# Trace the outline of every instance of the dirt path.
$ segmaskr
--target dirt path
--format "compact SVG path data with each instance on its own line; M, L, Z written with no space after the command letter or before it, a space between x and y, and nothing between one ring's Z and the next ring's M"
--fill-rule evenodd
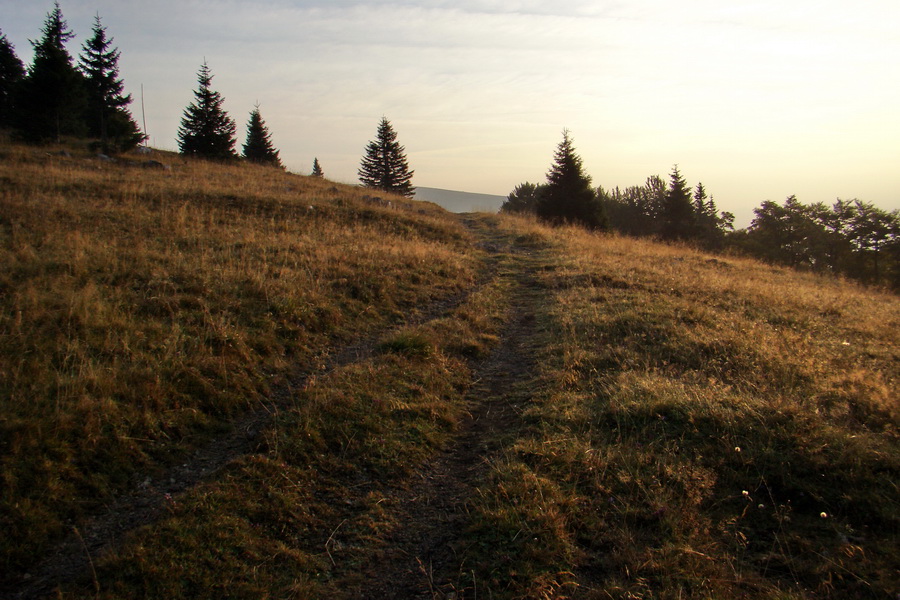
M93 558L116 550L130 531L155 522L167 514L167 505L214 475L229 463L242 456L257 451L260 442L259 434L270 425L280 409L290 399L292 390L305 386L308 375L299 374L274 390L265 404L241 417L227 434L219 436L206 446L195 451L189 459L154 478L144 477L132 492L115 500L100 514L83 523L49 552L14 589L0 589L0 597L28 600L50 596L59 585L69 583L91 571ZM362 338L338 350L329 358L323 371L316 372L317 376L370 357L384 330L374 335ZM424 310L412 315L397 327L414 325L438 318L461 304L484 283L487 274L471 290L434 302Z
M351 597L370 598L460 598L474 595L461 536L467 521L468 502L489 467L486 460L512 440L521 424L520 413L529 400L527 385L534 361L535 311L541 292L529 279L531 250L515 247L476 218L463 218L488 254L483 280L466 293L440 300L399 326L420 324L447 314L492 277L507 277L511 282L511 314L500 343L491 356L475 368L475 381L467 396L470 415L444 451L419 469L416 477L404 489L393 491L393 505L398 508L397 522L404 523L382 549L374 550ZM258 434L268 426L293 389L304 384L305 378L299 375L273 392L266 404L239 419L230 432L195 452L189 460L154 479L146 478L131 493L120 498L54 548L15 590L0 590L0 596L27 600L51 595L59 585L68 583L92 571L92 557L116 551L130 531L156 521L167 513L167 505L214 475L231 461L258 450ZM369 358L380 335L363 338L333 353L325 372Z
M497 240L483 243L494 252L510 251L514 269L506 274L512 281L510 318L499 345L488 359L476 368L474 385L467 394L470 416L440 454L417 470L415 478L408 488L397 492L391 503L396 507L395 522L402 524L362 570L359 582L348 592L347 597L381 599L459 599L477 596L477 583L474 579L472 565L468 565L463 534L468 523L469 503L489 470L489 460L515 439L522 424L521 414L530 401L530 383L533 377L538 329L537 311L542 300L540 291L528 276L529 251L519 248L503 248Z

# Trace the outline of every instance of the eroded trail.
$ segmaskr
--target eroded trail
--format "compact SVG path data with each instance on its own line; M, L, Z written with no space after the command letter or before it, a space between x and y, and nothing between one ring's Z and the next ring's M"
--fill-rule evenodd
M529 275L534 269L532 250L493 237L481 243L491 254L491 259L501 263L498 275L508 281L510 313L499 344L488 358L476 366L473 384L467 394L469 416L443 451L417 469L411 482L389 498L394 521L398 524L382 548L376 550L353 583L345 588L348 597L369 598L462 598L477 597L478 584L474 566L469 560L464 532L469 525L471 502L490 468L490 460L515 439L523 426L522 413L530 402L540 327L539 316L544 292ZM483 237L490 233L482 230L478 234Z
M294 541L310 549L330 571L321 585L340 598L477 598L477 565L472 565L466 537L473 500L490 471L490 461L516 439L523 426L522 413L530 403L537 351L541 346L541 321L548 291L535 282L535 272L546 259L541 250L492 228L489 219L462 217L484 253L485 263L481 280L467 292L432 304L406 320L400 328L442 320L486 286L505 290L508 310L500 336L490 355L472 362L472 379L465 396L465 415L450 438L433 457L415 468L411 477L382 482L367 475L343 488L350 496L336 499L341 505L327 531L312 531L308 539ZM300 376L274 393L266 406L247 414L232 430L163 475L148 479L58 546L9 597L38 599L61 589L78 589L83 594L109 587L119 571L111 559L134 538L132 531L149 531L170 514L168 503L179 505L204 485L217 481L225 467L250 455L271 453L262 438L282 409L287 410L294 390L305 383ZM366 516L355 508L366 493L384 495L379 507L385 512L384 522L393 524L384 534L367 539L353 538L353 524ZM371 362L378 336L357 341L335 352L321 374ZM357 550L344 565L347 554L340 551L341 542ZM94 569L106 564L98 582Z

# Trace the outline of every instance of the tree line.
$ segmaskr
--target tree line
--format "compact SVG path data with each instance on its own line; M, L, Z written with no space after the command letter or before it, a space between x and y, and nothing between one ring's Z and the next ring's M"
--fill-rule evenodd
M702 183L690 187L675 164L667 182L658 176L648 177L643 185L607 190L592 187L568 131L564 131L545 183L524 182L512 189L500 211L532 213L552 224L572 223L596 230L616 232L625 235L688 243L712 251L742 253L775 264L833 274L900 291L900 210L888 212L860 200L838 200L831 206L821 203L805 205L792 195L782 205L768 200L754 210L755 217L747 229L734 230L734 214L718 210L715 200Z
M90 137L97 140L96 147L106 153L131 149L145 138L126 107L132 102L131 96L123 93L124 85L118 74L119 51L115 48L99 16L95 17L92 35L83 45L77 64L66 48L66 43L74 38L57 3L46 18L39 40L31 42L34 50L33 62L27 71L5 35L0 32L0 127L10 128L22 139L32 142L60 141L64 137Z
M186 108L178 133L179 148L182 154L198 156L211 159L229 159L237 157L234 151L236 123L224 112L222 95L211 89L212 75L205 61L198 75L199 86L195 93L195 101ZM387 117L382 117L376 133L376 139L367 144L358 174L362 186L408 197L415 195L411 182L414 171L410 170L404 148L397 140L397 134ZM284 168L257 106L251 114L245 143L243 149L243 157L250 161ZM311 175L315 177L325 177L317 157L313 163Z
M700 183L693 192L685 181L676 164L667 185L659 176L649 177L644 185L606 191L602 187L592 188L590 176L584 173L582 160L575 151L569 131L563 131L563 138L556 150L546 183L538 184L527 182L520 184L510 193L500 210L506 212L530 212L551 223L571 223L598 230L611 230L627 235L656 237L666 240L694 241L711 248L721 247L727 233L732 230L734 215L718 211L714 200Z
M755 217L748 229L734 232L728 239L731 247L770 262L818 272L835 274L900 291L900 209L889 212L857 199L847 200L837 199L831 206L824 203L804 204L792 195L781 204L767 200L754 210Z
M63 16L57 1L44 22L39 40L31 42L35 55L27 70L6 36L0 33L0 127L12 130L16 137L32 143L60 142L65 138L89 138L93 140L92 147L107 154L129 151L146 140L146 136L137 125L128 108L133 98L124 92L124 82L119 73L118 63L121 55L98 14L95 18L92 35L83 45L78 60L73 59L66 46L75 36ZM179 148L183 154L217 159L238 157L234 150L236 125L223 110L221 95L211 89L212 76L205 61L199 73L200 87L195 93L195 102L186 108L178 134ZM251 113L243 157L249 160L282 166L257 106Z
M198 156L211 159L229 159L237 157L234 151L236 123L224 112L222 95L211 89L212 75L205 61L198 75L199 86L195 93L195 101L186 108L178 133L179 148L182 154ZM358 174L362 186L409 197L415 195L411 181L414 171L410 170L404 148L397 140L397 135L387 117L382 117L376 133L376 139L367 144ZM284 168L257 106L251 114L245 143L243 149L243 157L251 161ZM325 177L317 157L313 163L311 175L317 177Z
M500 210L508 212L531 212L552 224L575 224L599 231L610 230L627 235L690 243L713 251L739 251L773 263L837 274L900 290L900 211L887 212L859 200L838 200L831 206L820 203L805 206L792 195L781 205L767 200L756 211L750 227L735 232L733 214L719 211L714 199L701 182L691 188L675 165L667 182L658 176L648 177L643 185L608 190L593 187L568 131L564 131L545 183L521 183L509 195ZM10 129L23 140L40 143L59 141L64 137L93 138L92 146L105 153L124 152L147 140L128 110L133 98L125 92L118 68L120 55L98 14L76 64L65 45L73 38L57 1L45 21L38 41L31 41L35 57L27 70L7 38L0 31L0 128ZM212 88L212 72L205 60L200 68L193 102L186 107L176 136L181 154L217 160L243 159L284 169L258 105L251 111L241 155L235 150L237 125L224 109L224 97ZM382 116L374 140L368 144L357 175L365 187L413 197L412 176L405 153L390 122ZM314 159L311 176L325 177L318 158Z
M97 14L91 37L84 45L77 64L65 47L75 36L68 26L57 1L45 20L39 41L32 41L35 57L27 70L6 36L0 31L0 129L11 129L19 139L33 143L61 142L63 138L93 138L92 147L106 154L129 151L147 139L127 109L133 98L124 92L124 83L117 68L120 54ZM237 123L225 112L223 95L212 88L213 75L205 59L198 73L198 86L194 93L194 101L185 108L177 134L180 154L215 160L245 159L249 161L284 168L258 104L251 111L241 155L236 152ZM390 122L382 117L375 140L367 145L359 172L360 181L364 186L411 197L414 193L411 181L413 173ZM315 157L310 175L324 178L324 171Z

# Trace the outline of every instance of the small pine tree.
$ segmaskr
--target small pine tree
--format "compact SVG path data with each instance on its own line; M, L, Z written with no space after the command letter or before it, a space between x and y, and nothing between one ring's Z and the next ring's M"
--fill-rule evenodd
M258 104L250 114L248 125L246 141L243 147L243 157L252 162L274 166L280 168L284 168L280 160L279 151L274 148L270 133L261 115Z
M555 224L577 223L591 229L606 229L607 223L604 207L591 186L591 178L583 172L582 160L575 152L568 130L564 130L563 139L557 147L552 167L547 176L547 184L537 204L537 215L543 219Z
M126 107L132 102L131 94L124 94L124 83L118 74L119 49L111 47L113 38L107 38L105 29L98 14L94 20L93 35L83 46L80 67L85 79L87 94L87 119L89 135L100 138L103 152L126 151L138 145L145 138Z
M212 159L224 160L236 158L234 148L236 144L236 122L228 116L223 107L224 100L220 93L211 89L212 74L205 60L198 73L199 88L195 91L195 102L190 104L185 110L178 132L179 149L182 154Z
M30 70L21 87L21 95L17 102L17 126L22 136L31 141L44 141L55 140L59 142L64 135L83 136L85 132L84 117L86 102L83 76L76 68L65 46L74 36L64 19L58 1L47 16L42 31L42 37L38 42L31 41L34 48L34 57Z
M324 178L324 173L317 158L314 158L313 168L312 169L311 176L320 178Z
M508 195L506 200L500 208L500 212L509 213L534 213L538 202L545 187L544 185L537 185L529 182L525 182L516 186L512 192Z
M376 140L369 142L358 173L362 184L367 187L403 195L407 197L414 197L414 191L411 181L414 171L409 170L404 147L397 142L397 135L387 118L383 117L379 125Z
M8 40L5 34L0 31L0 128L8 127L13 124L13 115L15 107L15 98L18 88L25 76L26 72L23 64L16 54L14 47Z

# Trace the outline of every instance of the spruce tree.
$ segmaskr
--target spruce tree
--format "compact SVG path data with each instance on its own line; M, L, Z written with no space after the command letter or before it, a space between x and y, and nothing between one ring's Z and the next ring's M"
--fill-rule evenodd
M543 219L555 224L576 223L591 229L605 228L607 224L604 208L591 185L591 178L583 172L582 160L576 153L567 129L563 131L563 139L558 146L554 158L554 162L547 176L547 184L537 204L537 215Z
M666 193L662 209L662 236L668 240L685 239L690 237L694 229L694 212L691 191L680 173L676 164L670 176L670 183Z
M74 36L64 19L58 1L47 16L42 31L42 37L38 42L31 41L34 48L34 60L21 88L21 95L18 100L17 125L20 132L26 139L33 141L61 140L63 135L84 136L84 114L86 102L83 76L76 68L65 46Z
M198 73L199 88L195 91L195 102L186 107L178 132L178 143L181 154L213 159L224 160L236 158L235 150L236 140L236 122L228 116L223 107L224 100L220 93L211 89L212 74L205 60Z
M704 246L714 249L720 248L724 242L725 224L719 215L714 198L708 195L706 190L702 183L698 183L693 196L694 230L693 236L697 238Z
M713 234L716 229L716 213L709 214L709 196L702 182L698 184L693 193L692 200L692 207L694 223L693 226L692 236L706 241Z
M124 83L118 74L119 49L112 47L113 38L107 38L105 29L98 14L94 20L93 35L83 46L80 61L80 68L85 77L87 96L87 122L89 135L100 139L102 152L125 151L138 145L145 138L126 107L132 102L131 94L124 94Z
M16 54L14 47L8 40L5 34L0 31L0 129L12 125L15 105L15 97L19 86L24 78L26 72L23 64Z
M279 155L279 151L275 149L269 132L257 105L251 113L248 124L246 141L243 147L243 157L252 162L283 168Z
M696 215L701 216L705 214L707 207L709 197L705 188L700 181L695 189L693 196L693 209Z
M317 158L314 158L313 168L312 169L311 176L322 178L324 178L324 173Z
M379 125L376 140L369 142L358 173L361 181L364 186L410 197L414 196L414 189L410 183L414 172L409 170L404 147L397 142L397 135L387 118L383 117Z

